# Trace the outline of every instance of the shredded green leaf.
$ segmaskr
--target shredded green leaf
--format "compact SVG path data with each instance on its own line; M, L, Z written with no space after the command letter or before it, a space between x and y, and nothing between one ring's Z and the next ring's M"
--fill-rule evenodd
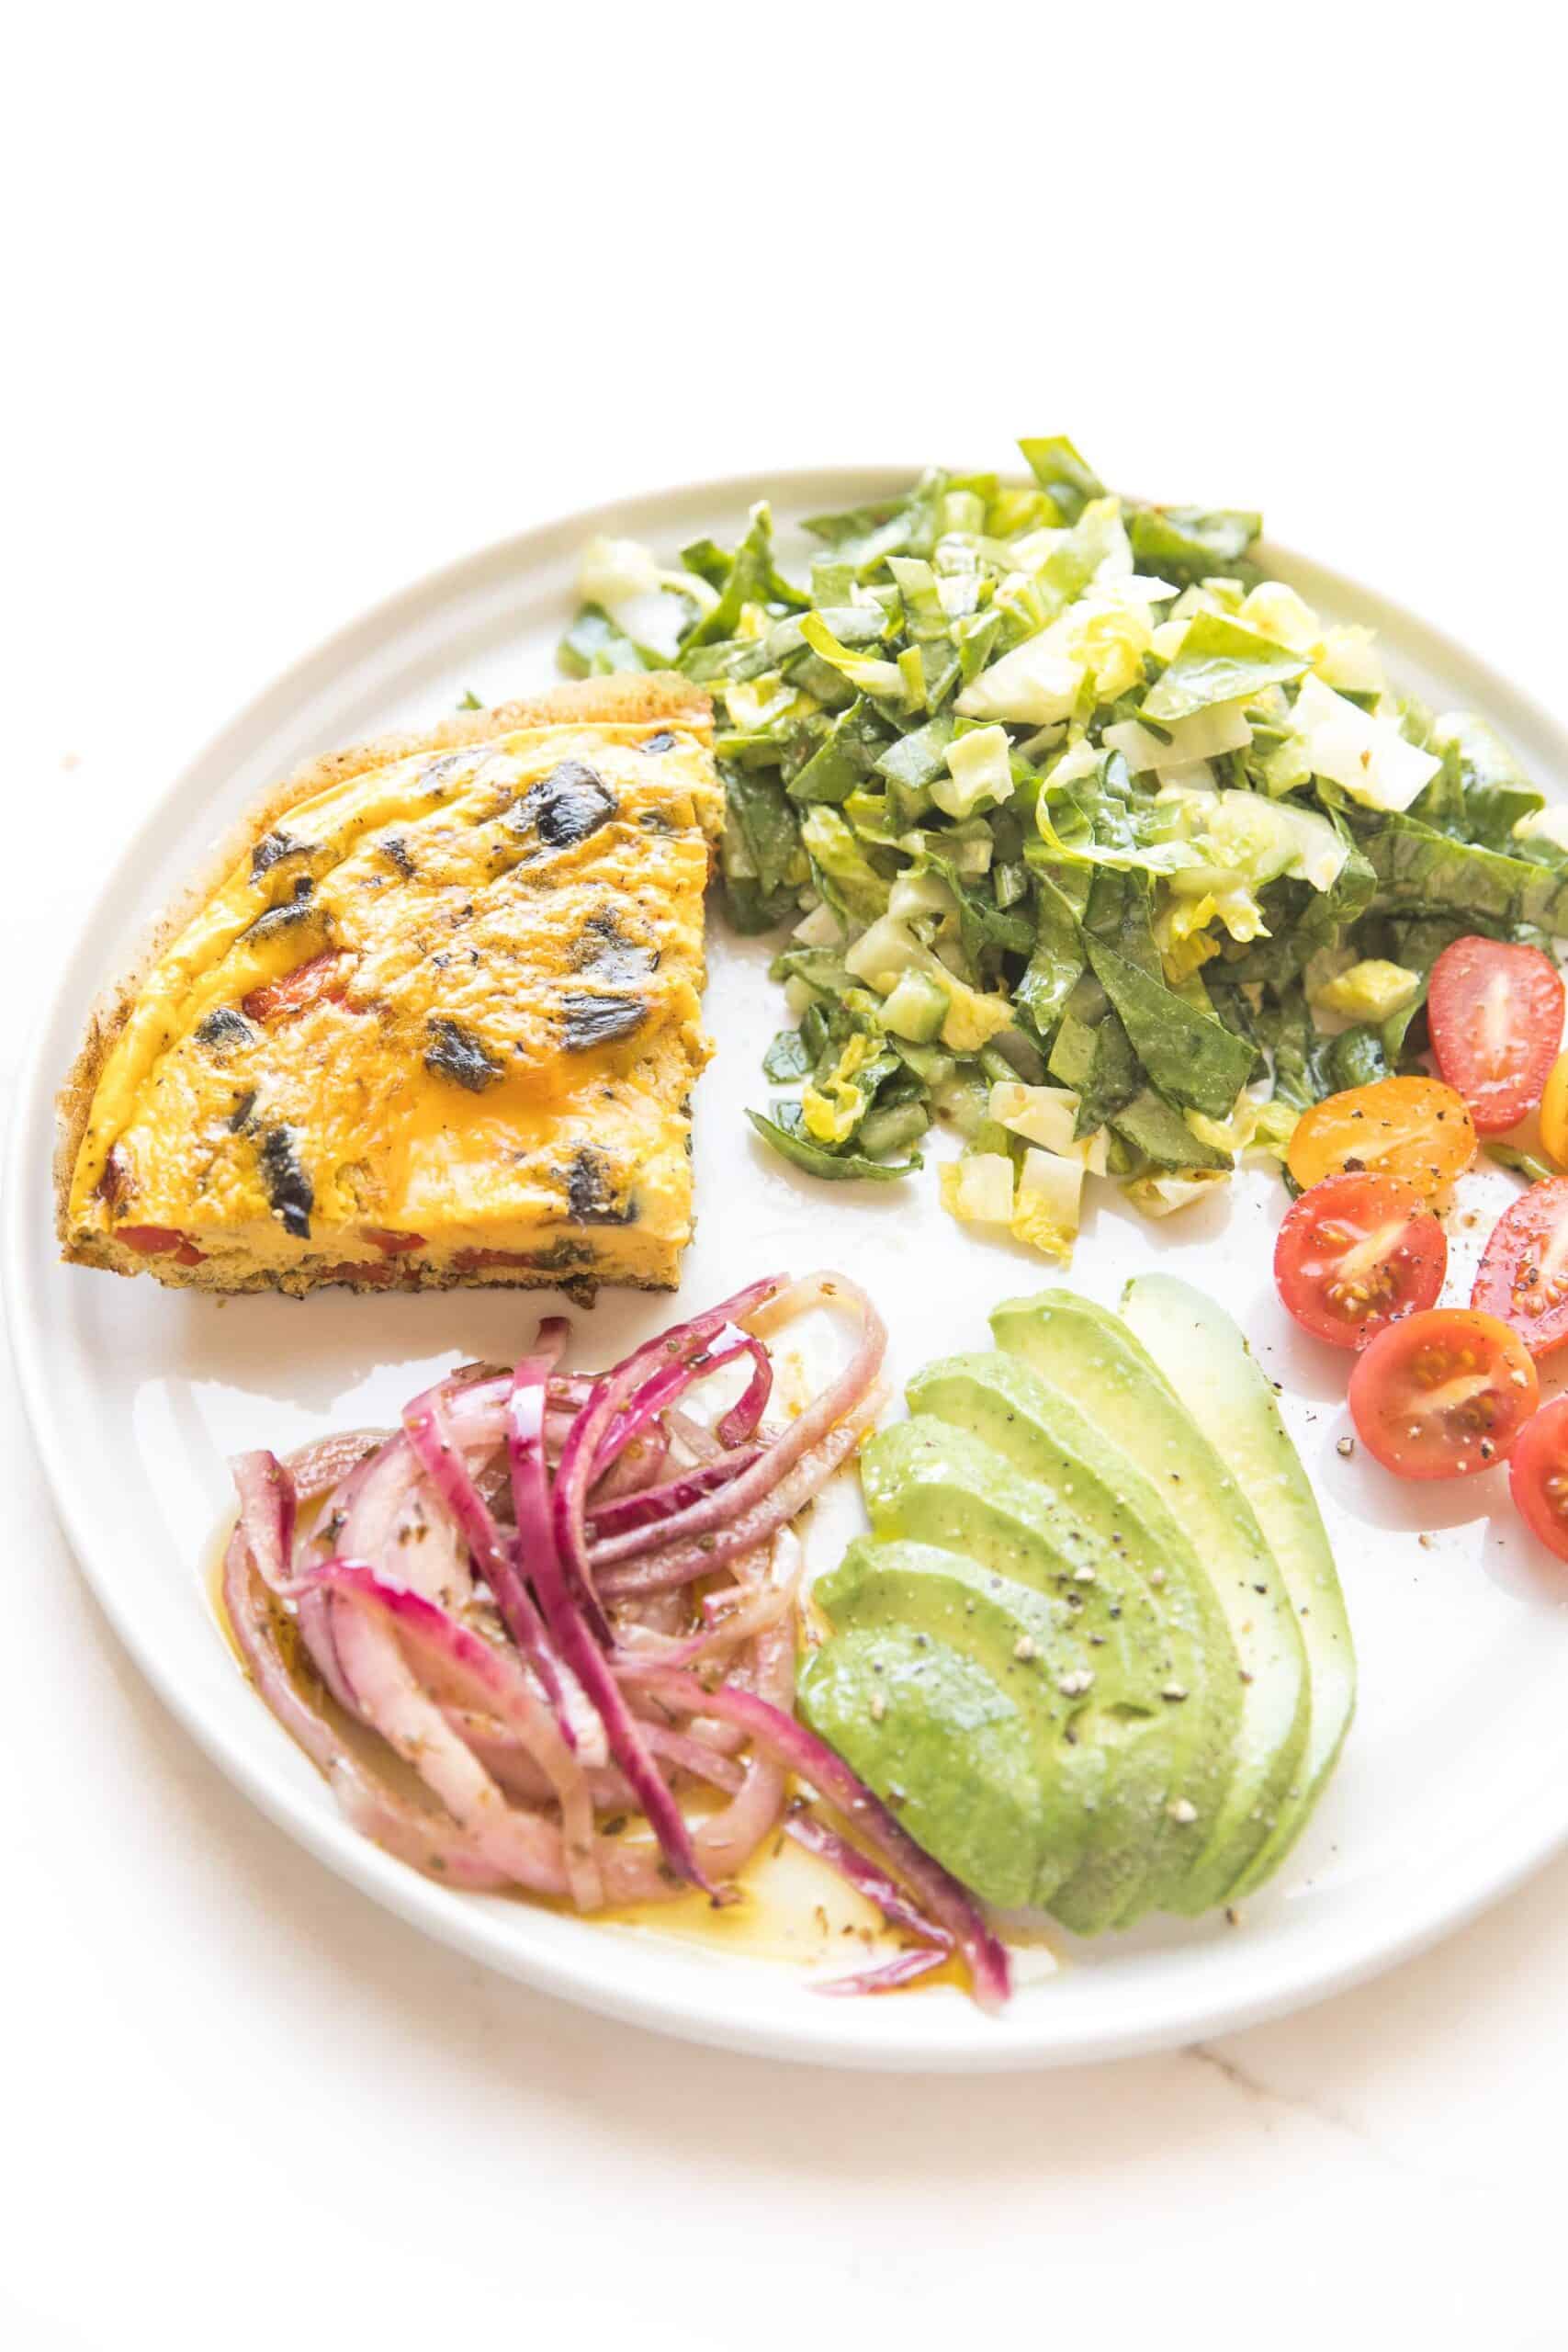
M1506 744L1479 718L1431 713L1387 687L1371 631L1335 624L1260 566L1256 512L1119 499L1065 435L1021 442L1027 482L929 469L901 495L806 521L810 560L779 558L769 504L754 506L739 546L694 541L672 570L634 542L598 540L584 551L582 603L559 650L570 675L672 667L710 692L728 810L717 862L728 919L742 933L797 927L773 962L795 1022L766 1048L767 1080L799 1091L750 1115L760 1136L796 1167L830 1181L890 1181L920 1166L913 1144L939 1119L966 1138L970 1159L1018 1164L1024 1144L987 1116L992 1086L1068 1089L1078 1149L1158 1215L1223 1182L1242 1150L1281 1155L1299 1111L1332 1091L1410 1067L1426 1044L1425 992L1436 956L1464 933L1543 943L1568 933L1568 811L1549 808ZM1071 1221L1054 1209L1010 1229L1061 1238Z

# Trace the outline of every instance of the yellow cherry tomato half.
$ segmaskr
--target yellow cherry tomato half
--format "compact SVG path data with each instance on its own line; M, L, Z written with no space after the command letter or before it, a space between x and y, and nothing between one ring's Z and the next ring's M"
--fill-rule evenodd
M1397 1077L1336 1093L1303 1114L1289 1146L1288 1166L1298 1184L1308 1189L1329 1176L1363 1170L1401 1179L1425 1199L1438 1193L1472 1163L1477 1154L1477 1136L1467 1105L1457 1091L1439 1081L1421 1077Z
M1558 1167L1568 1170L1568 1052L1558 1057L1549 1075L1540 1102L1540 1124L1542 1145L1547 1154Z

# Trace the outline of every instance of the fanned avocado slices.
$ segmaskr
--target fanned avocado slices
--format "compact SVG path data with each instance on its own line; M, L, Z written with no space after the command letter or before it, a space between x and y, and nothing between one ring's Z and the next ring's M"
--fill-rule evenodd
M1064 1290L1005 1303L991 1318L999 1347L936 1362L908 1384L911 1418L877 1434L862 1455L863 1483L873 1530L813 1591L831 1632L803 1667L803 1713L893 1806L916 1838L993 1905L1047 1908L1076 1932L1089 1935L1162 1909L1190 1916L1260 1885L1293 1844L1337 1755L1353 1704L1354 1660L1342 1598L1317 1509L1265 1382L1229 1319L1185 1285L1151 1276L1129 1289L1126 1321Z
M1054 1513L1079 1522L1083 1542L1101 1544L1118 1566L1134 1570L1157 1599L1163 1617L1181 1633L1183 1659L1168 1684L1187 1693L1162 1702L1184 1749L1184 1761L1166 1793L1166 1828L1144 1881L1122 1915L1123 1923L1148 1909L1175 1907L1226 1810L1245 1689L1229 1624L1189 1536L1132 1456L1111 1442L1073 1401L1015 1357L995 1351L951 1358L926 1368L908 1385L911 1411L934 1417L990 1444L1048 1497ZM1069 1885L1063 1899L1075 1908L1075 1890Z
M863 1459L863 1478L873 1527L879 1535L936 1542L1000 1576L1062 1597L1069 1615L1104 1617L1097 1631L1112 1626L1152 1671L1140 1687L1141 1719L1133 1720L1102 1676L1107 1665L1094 1639L1058 1673L1056 1687L1093 1701L1079 1737L1114 1740L1116 1751L1078 1866L1047 1898L1063 1923L1089 1934L1140 1913L1190 1869L1225 1774L1235 1695L1212 1686L1189 1612L1149 1582L1139 1563L1154 1566L1146 1538L1129 1512L1109 1526L1076 1508L1076 1497L1027 1476L965 1430L919 1413L874 1440Z
M1095 1591L1077 1609L1063 1592L1040 1590L932 1544L859 1542L814 1591L836 1634L805 1668L799 1701L809 1720L898 1811L905 1826L988 1901L1006 1907L1045 1904L1082 1858L1115 1752L1114 1742L1091 1736L1099 1717L1140 1726L1158 1707L1155 1663L1118 1621L1108 1594Z
M1229 1468L1252 1507L1293 1606L1311 1669L1312 1708L1308 1739L1273 1832L1231 1893L1245 1895L1273 1873L1300 1835L1342 1747L1355 1707L1357 1662L1343 1593L1317 1501L1279 1412L1272 1389L1235 1324L1201 1292L1171 1277L1152 1274L1131 1283L1122 1300L1125 1321L1169 1382L1179 1385L1185 1408Z
M1229 1626L1245 1680L1228 1796L1202 1858L1169 1907L1194 1914L1226 1900L1269 1839L1292 1793L1310 1728L1311 1691L1304 1647L1291 1599L1250 1505L1232 1473L1145 1351L1117 1316L1076 1294L1059 1290L1001 1304L989 1318L998 1342L1075 1402L1106 1439L1141 1466L1197 1551Z

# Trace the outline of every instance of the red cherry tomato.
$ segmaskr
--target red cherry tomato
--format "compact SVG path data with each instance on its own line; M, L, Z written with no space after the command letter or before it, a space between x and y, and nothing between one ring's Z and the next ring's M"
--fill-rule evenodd
M1464 1098L1479 1133L1497 1133L1515 1125L1539 1101L1563 1041L1564 982L1547 956L1536 948L1465 935L1444 950L1432 967L1427 1010L1432 1044L1443 1079Z
M1447 1262L1447 1244L1442 1227L1411 1187L1396 1178L1365 1172L1331 1176L1304 1192L1288 1211L1280 1227L1274 1256L1275 1278L1282 1302L1298 1323L1314 1335L1341 1348L1359 1348L1395 1318L1434 1306L1441 1291Z
M1348 1402L1359 1436L1376 1460L1398 1476L1415 1480L1477 1474L1508 1456L1520 1430L1539 1404L1539 1385L1531 1358L1514 1329L1494 1317L1464 1309L1430 1309L1392 1323L1365 1346L1350 1375Z
M112 1237L144 1256L174 1255L179 1264L192 1265L202 1261L203 1253L179 1230L151 1226L126 1225L115 1229Z
M305 962L276 982L265 984L247 993L241 1001L243 1012L253 1021L263 1023L281 1013L297 1013L321 998L340 1001L345 991L346 980L337 978L336 967L344 960L338 951L327 950Z
M1541 1180L1518 1197L1501 1218L1488 1240L1472 1286L1472 1306L1508 1322L1524 1340L1533 1357L1542 1358L1568 1342L1568 1177Z
M1560 1396L1532 1417L1519 1436L1509 1464L1510 1492L1514 1505L1535 1536L1561 1559L1568 1560L1568 1395Z

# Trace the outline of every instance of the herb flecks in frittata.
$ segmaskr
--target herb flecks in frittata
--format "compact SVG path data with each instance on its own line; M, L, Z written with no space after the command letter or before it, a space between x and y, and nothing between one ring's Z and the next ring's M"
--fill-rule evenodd
M562 646L562 666L579 674L673 663L714 695L728 808L719 867L729 920L747 933L795 925L773 965L796 1022L769 1046L763 1069L783 1094L753 1125L793 1164L827 1178L887 1180L920 1167L919 1136L940 1116L964 1135L964 1159L942 1172L949 1207L1064 1258L1071 1251L1084 1173L1110 1174L1157 1216L1205 1196L1251 1148L1282 1156L1295 1115L1326 1092L1405 1069L1424 1041L1426 981L1440 949L1463 932L1529 941L1568 931L1568 831L1484 722L1461 714L1438 718L1388 687L1370 630L1326 623L1258 560L1257 514L1154 506L1111 496L1069 442L1024 441L1032 484L931 470L902 497L806 522L817 553L798 578L779 568L765 503L733 551L698 541L669 570L634 542L597 540L584 552L583 607Z

